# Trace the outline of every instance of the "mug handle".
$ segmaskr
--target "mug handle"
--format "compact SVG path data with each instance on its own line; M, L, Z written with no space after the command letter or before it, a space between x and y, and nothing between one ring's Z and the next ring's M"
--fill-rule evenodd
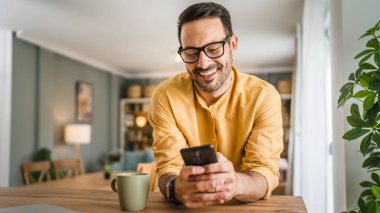
M111 183L111 187L114 192L117 193L118 191L115 184L116 182L116 178L114 178Z

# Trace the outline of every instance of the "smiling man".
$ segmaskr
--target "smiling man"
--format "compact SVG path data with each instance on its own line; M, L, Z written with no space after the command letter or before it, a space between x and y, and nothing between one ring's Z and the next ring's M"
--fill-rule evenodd
M279 179L278 166L281 152L283 148L282 133L281 101L279 95L273 86L266 82L253 76L241 73L232 65L234 56L237 50L238 42L237 36L233 33L230 15L226 8L216 3L197 3L185 9L179 17L178 28L178 35L180 46L178 51L186 67L187 73L182 73L163 82L157 87L154 93L149 115L149 120L153 128L154 143L153 144L160 190L169 201L183 204L187 207L193 208L211 204L221 204L232 199L238 200L242 202L254 202L260 199L268 199L273 189L277 187ZM202 166L184 166L180 153L180 149L191 146L197 146L211 143L217 151L218 162Z

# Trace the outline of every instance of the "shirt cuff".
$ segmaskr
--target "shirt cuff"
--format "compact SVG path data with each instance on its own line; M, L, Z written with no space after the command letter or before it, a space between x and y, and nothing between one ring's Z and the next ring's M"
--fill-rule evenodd
M279 178L269 169L265 167L257 167L249 170L247 171L253 171L258 173L262 175L266 179L267 183L267 191L263 199L268 199L271 195L272 191L278 186L279 182Z
M180 171L180 168L174 168L173 167L169 168L159 169L157 173L158 180L160 179L161 175L166 174L173 174L178 176Z

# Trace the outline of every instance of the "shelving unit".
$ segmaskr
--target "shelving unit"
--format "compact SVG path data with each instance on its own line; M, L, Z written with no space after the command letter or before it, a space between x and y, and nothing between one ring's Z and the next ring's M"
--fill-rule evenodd
M150 102L151 102L151 98L124 98L126 99L121 99L120 104L120 146L122 150L143 150L151 146L153 141L152 134L152 128L149 123L147 119L147 115ZM144 122L147 122L143 126Z
M280 163L280 181L279 185L273 192L273 194L282 195L286 194L286 189L288 186L287 178L288 174L288 166L289 157L288 153L289 141L291 140L291 136L290 136L292 128L293 123L291 122L292 118L293 96L294 87L293 82L294 72L292 68L288 68L290 69L279 72L269 72L252 74L272 84L279 91L282 103L282 112L283 122L284 138L283 136L284 148L282 154L281 152L282 163ZM290 91L281 92L278 84L280 80L284 80L289 81Z

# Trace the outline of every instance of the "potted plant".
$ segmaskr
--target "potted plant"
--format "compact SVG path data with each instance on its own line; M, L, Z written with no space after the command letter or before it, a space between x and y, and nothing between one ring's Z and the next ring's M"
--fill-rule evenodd
M340 96L338 102L338 107L343 106L347 101L351 99L356 101L350 105L350 116L347 117L347 121L352 128L343 135L343 138L349 141L361 138L360 151L365 159L361 167L371 174L371 180L365 180L359 184L364 188L358 200L358 208L349 212L380 212L380 178L379 174L380 166L380 44L379 40L380 20L373 27L366 31L360 38L367 38L366 48L354 58L359 60L357 70L349 75L348 81L340 90Z
M51 165L51 167L49 171L50 175L50 177L54 180L55 178L53 170L51 155L51 150L50 150L47 148L40 148L35 152L33 157L34 161L50 161ZM33 177L34 177L38 178L39 174L39 172L35 172L37 173L31 173Z
M103 168L104 174L104 178L108 180L109 179L110 179L112 171L112 167L109 165L105 165Z

